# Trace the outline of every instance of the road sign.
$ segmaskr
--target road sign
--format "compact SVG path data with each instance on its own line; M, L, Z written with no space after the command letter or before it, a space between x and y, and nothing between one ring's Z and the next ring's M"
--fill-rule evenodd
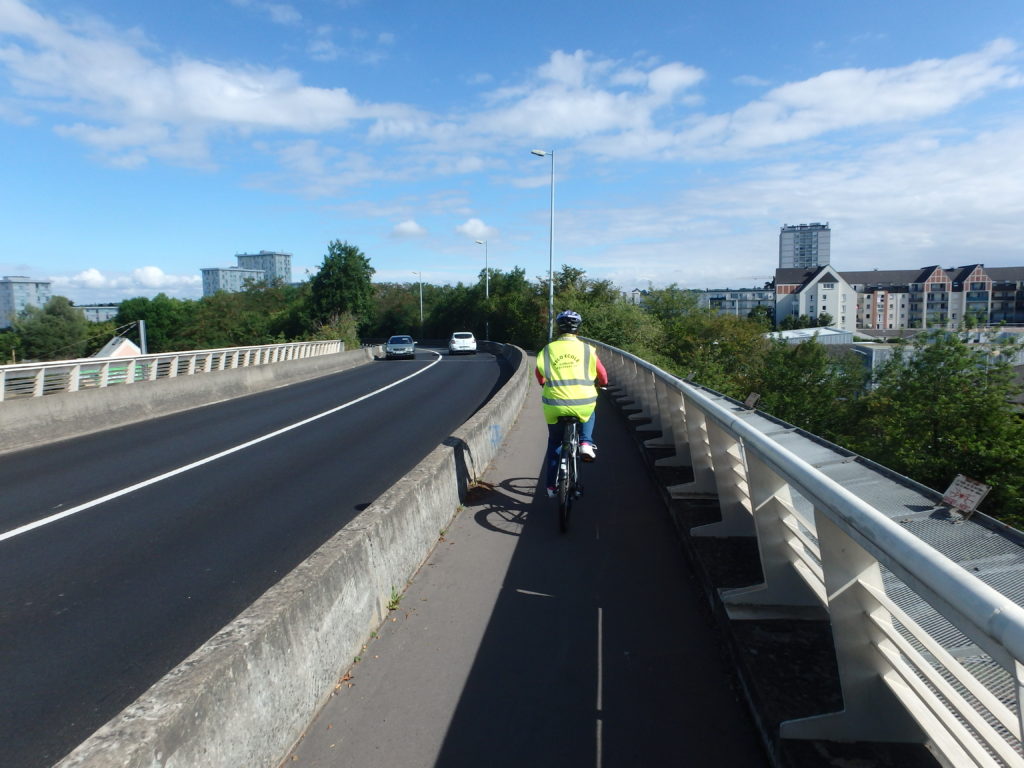
M943 496L943 503L960 510L967 516L974 512L992 487L962 475L958 474Z

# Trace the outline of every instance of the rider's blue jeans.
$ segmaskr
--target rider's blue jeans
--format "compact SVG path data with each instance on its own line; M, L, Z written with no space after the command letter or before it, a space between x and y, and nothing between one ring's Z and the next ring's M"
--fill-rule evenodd
M546 488L554 487L557 478L558 452L564 433L564 424L548 424L549 436L548 440L547 453L548 460L546 476ZM580 442L594 444L593 435L596 414L596 410L586 422L580 423Z

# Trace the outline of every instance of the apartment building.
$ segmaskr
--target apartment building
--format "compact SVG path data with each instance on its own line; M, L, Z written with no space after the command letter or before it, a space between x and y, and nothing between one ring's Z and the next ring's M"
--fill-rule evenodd
M814 269L781 268L776 270L775 285L775 323L779 325L787 316L798 317L803 315L815 322L825 313L831 317L830 326L853 332L857 327L857 293L838 271L829 266L820 266Z
M875 270L868 272L843 272L842 276L858 294L857 321L860 328L876 330L919 329L933 327L960 328L968 319L979 324L1024 323L1024 267L985 268L982 263L947 269L933 266L915 270Z
M780 228L779 243L779 261L778 265L780 269L808 269L830 265L830 247L831 231L827 222L824 224L816 223L793 225L784 225Z
M52 296L50 281L42 281L23 276L5 276L0 281L0 328L10 327L14 318L28 306L44 307Z
M291 283L291 254L271 251L261 251L256 254L235 254L237 266L225 268L202 268L203 296L209 296L219 291L236 292L243 290L247 281L271 283L277 280L286 283Z
M710 308L722 313L746 317L757 307L765 307L774 311L775 299L775 292L768 284L762 288L738 289L709 289L702 292L699 297L700 306Z
M260 282L265 281L265 274L263 270L255 269L245 269L238 267L231 267L227 268L202 268L203 296L211 296L219 291L238 292L243 290L247 281Z
M290 283L292 279L291 254L271 251L261 251L256 254L236 254L237 266L243 269L262 270L265 275L265 279L268 283L278 279L284 283Z

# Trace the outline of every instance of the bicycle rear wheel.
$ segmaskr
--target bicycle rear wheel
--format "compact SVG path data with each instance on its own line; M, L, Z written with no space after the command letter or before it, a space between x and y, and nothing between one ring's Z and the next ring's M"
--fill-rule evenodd
M572 461L568 459L561 459L560 466L558 484L559 529L564 534L568 529L574 493L572 473Z
M564 534L568 529L572 506L576 493L576 457L578 446L578 442L575 423L568 423L566 427L559 464L557 489L559 512L559 530Z

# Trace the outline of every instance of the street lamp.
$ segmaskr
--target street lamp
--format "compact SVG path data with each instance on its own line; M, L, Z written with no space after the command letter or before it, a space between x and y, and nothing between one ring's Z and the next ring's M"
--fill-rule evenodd
M488 242L485 240L475 240L475 243L485 246L485 298L489 298L489 277L488 254Z
M485 240L475 240L476 244L484 245L485 251L485 299L487 315L485 322L485 337L489 342L489 316L490 312L489 301L489 272L488 249L488 242Z
M420 325L420 330L419 334L422 339L423 332L423 306L422 277L422 273L414 271L412 274L417 275L419 286L419 303Z
M549 343L553 337L553 222L554 200L554 150L544 151L546 150L531 150L531 154L541 157L545 157L549 156L551 160L550 185L550 206L549 229L549 292L548 313L549 317L548 338Z

